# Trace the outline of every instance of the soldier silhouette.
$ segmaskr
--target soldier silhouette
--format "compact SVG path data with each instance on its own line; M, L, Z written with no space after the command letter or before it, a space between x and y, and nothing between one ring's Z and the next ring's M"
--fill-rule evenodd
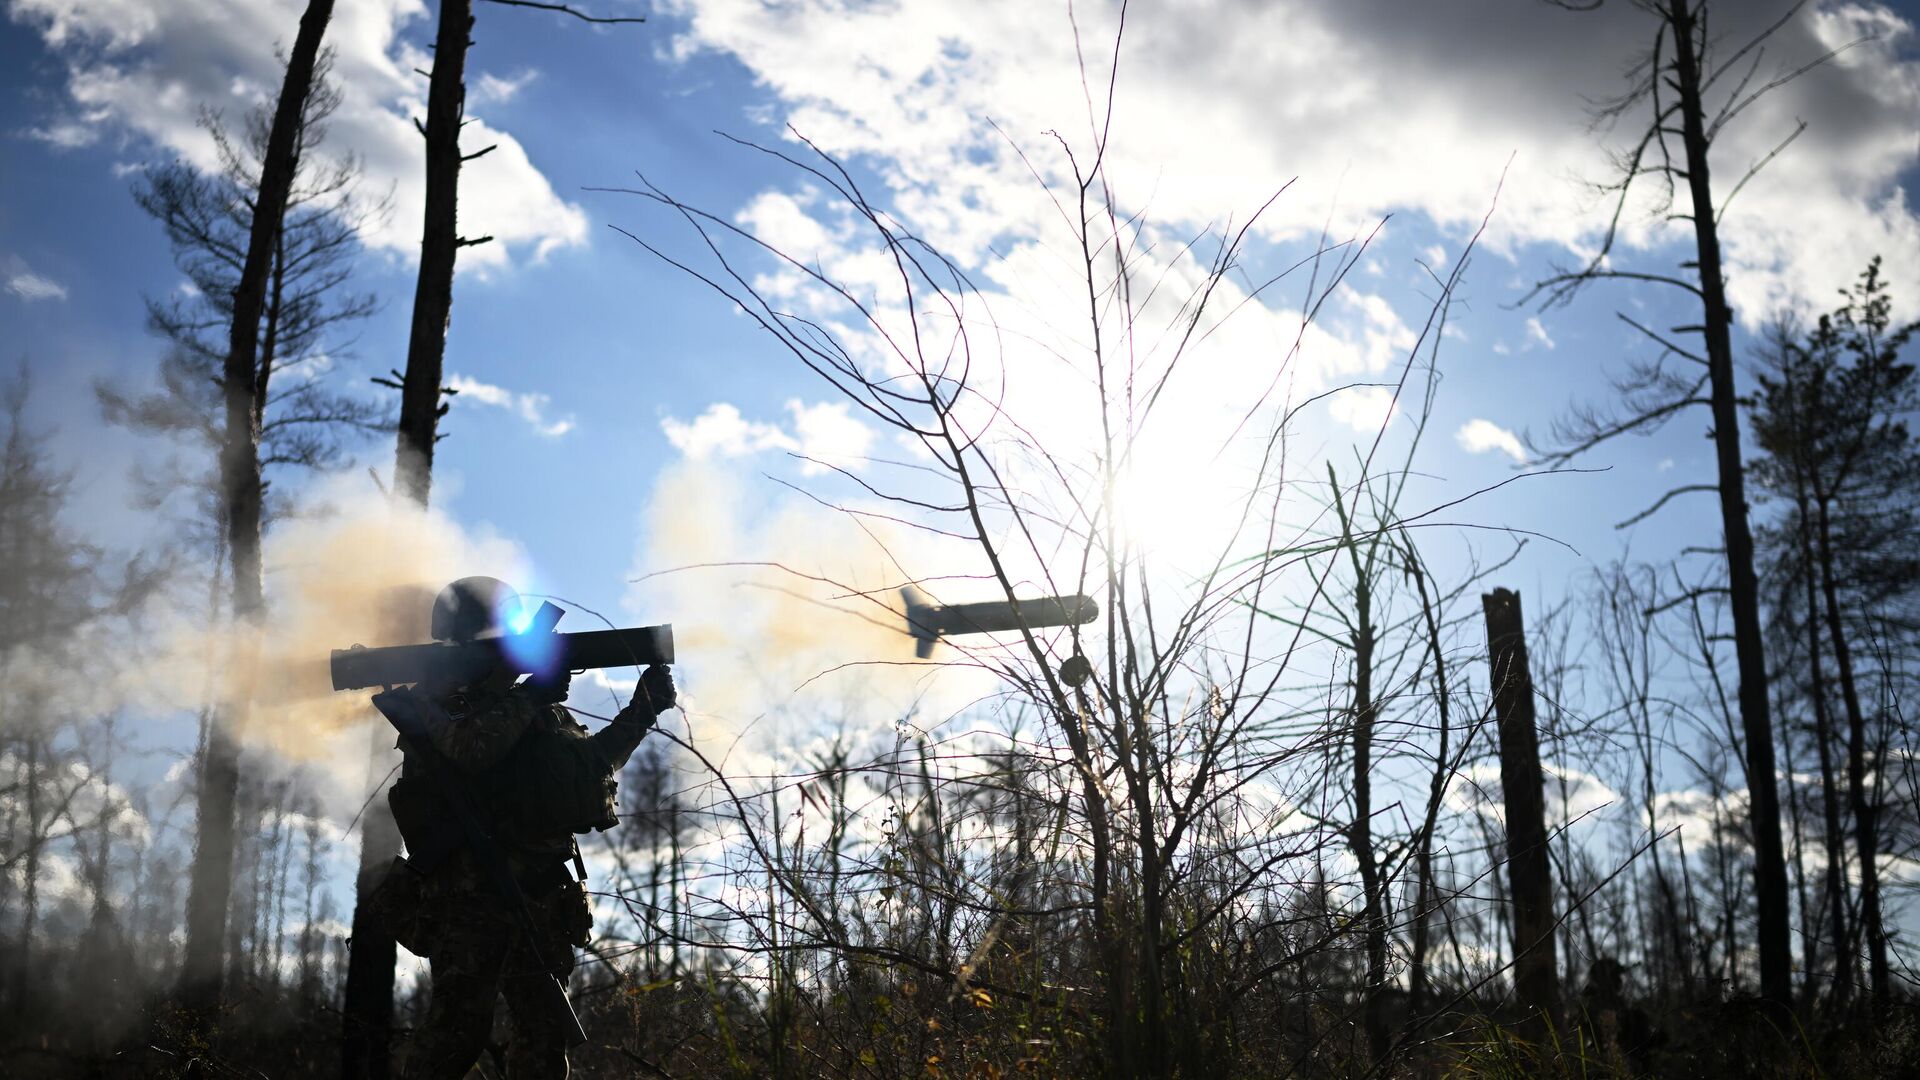
M431 962L430 1010L402 1058L402 1075L415 1080L464 1077L488 1044L497 1000L504 997L512 1028L506 1056L507 1076L514 1078L565 1078L575 1022L553 980L563 985L574 968L573 949L588 943L592 920L576 835L617 825L615 777L662 712L676 704L671 670L657 664L645 670L631 702L600 732L589 734L564 707L572 675L565 670L520 681L504 668L460 685L421 684L376 695L373 703L403 730L404 764L388 797L409 854L395 863L371 899L400 944ZM521 604L516 592L498 579L471 576L450 584L436 598L432 613L432 636L439 641L468 642L501 635Z

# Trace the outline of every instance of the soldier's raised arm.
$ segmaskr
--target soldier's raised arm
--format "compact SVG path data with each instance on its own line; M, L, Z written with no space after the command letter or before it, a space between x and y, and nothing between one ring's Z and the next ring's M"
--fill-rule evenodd
M622 769L645 734L655 726L659 715L677 703L677 694L670 669L661 665L652 665L644 671L631 701L607 726L589 737L615 773Z

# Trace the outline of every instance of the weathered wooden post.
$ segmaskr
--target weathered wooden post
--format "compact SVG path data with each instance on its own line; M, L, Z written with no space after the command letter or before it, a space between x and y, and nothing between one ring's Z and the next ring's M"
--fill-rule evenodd
M1512 918L1515 982L1518 999L1529 1011L1524 1029L1537 1040L1559 1016L1554 903L1533 690L1524 639L1520 596L1507 588L1482 595L1491 671L1491 685L1499 735L1500 767L1505 808L1509 883L1513 906Z

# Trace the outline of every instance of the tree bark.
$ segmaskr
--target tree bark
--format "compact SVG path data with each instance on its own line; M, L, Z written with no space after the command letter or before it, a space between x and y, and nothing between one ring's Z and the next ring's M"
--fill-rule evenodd
M1544 812L1544 787L1538 747L1533 689L1526 651L1520 596L1509 589L1496 589L1482 597L1490 660L1492 693L1499 736L1501 778L1505 808L1516 992L1521 1002L1531 1010L1525 1026L1537 1042L1558 1022L1559 1002L1552 874Z
M349 940L348 967L343 1005L342 1074L347 1080L384 1080L391 1075L391 1040L397 945L389 931L372 918L365 898L384 881L385 875L403 848L398 829L384 796L385 758L392 754L392 745L381 726L374 729L369 781L375 787L363 817L361 858L356 880L356 900Z
M1703 38L1690 0L1668 0L1667 18L1675 40L1674 78L1679 95L1686 174L1695 238L1710 386L1710 403L1739 679L1738 698L1744 737L1756 890L1761 997L1783 1007L1791 1007L1790 916L1771 720L1752 536L1749 528L1730 334L1731 312L1726 300L1715 207L1712 195L1700 59Z
M42 846L39 789L42 781L39 751L42 744L41 737L36 732L26 737L26 773L25 798L27 813L27 851L24 868L24 903L13 983L13 1005L17 1007L35 996L30 990L35 980L33 965L33 938L36 929Z
M459 136L464 117L464 68L472 23L471 0L442 0L424 131L426 183L424 223L398 429L396 491L423 506L428 504L437 421L445 411L441 401L444 349L450 314L457 252L467 243L457 233L458 184L462 161Z
M1117 905L1111 890L1113 840L1108 805L1085 730L1095 715L1083 686L1072 689L1075 714L1060 713L1060 725L1067 738L1074 765L1081 782L1082 804L1087 820L1091 845L1091 909L1097 954L1101 957L1108 1001L1107 1066L1116 1074L1129 1062L1127 1020L1132 1012L1126 977L1126 945L1118 931Z
M1354 767L1354 820L1349 834L1362 884L1363 898L1362 924L1365 956L1365 999L1363 1021L1371 1060L1378 1065L1389 1050L1390 1038L1385 1010L1386 926L1384 889L1371 829L1372 804L1371 777L1373 735L1379 712L1371 688L1375 641L1368 601L1362 598L1359 611L1361 625L1353 638L1355 677L1352 747ZM1364 598L1367 585L1363 579L1360 590Z
M1338 480L1329 466L1329 478L1344 547L1354 575L1354 613L1349 644L1353 651L1353 696L1351 704L1354 816L1347 835L1361 877L1363 904L1361 923L1366 961L1363 994L1363 1024L1371 1061L1378 1067L1391 1048L1386 1009L1387 920L1385 887L1371 829L1372 805L1371 777L1373 741L1380 708L1373 691L1373 667L1378 639L1372 616L1372 558L1362 559L1350 519L1339 499Z
M1173 1071L1169 1058L1167 1033L1170 1025L1165 1000L1162 965L1165 889L1164 854L1156 838L1156 824L1151 791L1152 774L1146 721L1149 705L1136 695L1127 708L1134 723L1134 758L1129 779L1136 807L1136 841L1141 873L1140 992L1144 1026L1146 1067L1141 1073L1154 1077L1171 1075Z
M1819 503L1819 543L1821 582L1826 603L1825 614L1848 720L1848 795L1854 820L1856 852L1859 863L1861 903L1859 920L1867 939L1869 966L1869 987L1875 1010L1883 1010L1890 1000L1886 935L1882 919L1877 866L1877 811L1866 789L1867 756L1865 722L1840 611L1832 548L1830 516L1826 499ZM1847 950L1838 960L1851 969L1857 953L1845 941L1838 946Z
M1844 842L1839 810L1838 787L1832 756L1833 727L1823 662L1820 627L1822 620L1816 593L1817 570L1809 528L1807 500L1802 492L1796 494L1797 523L1804 566L1810 679L1814 707L1819 766L1821 770L1825 861L1824 883L1834 952L1834 985L1831 999L1835 1008L1844 1010L1853 995L1855 965L1850 957L1847 896L1843 876Z
M450 318L455 262L463 242L457 228L458 183L462 160L459 137L464 117L464 66L472 27L471 0L443 0L440 9L425 125L425 214L397 437L394 494L424 508L428 505L438 419L446 412L442 397L445 341ZM391 1073L391 1032L397 947L390 934L367 917L365 898L381 882L403 844L386 801L375 792L365 818L343 1016L343 1075L346 1080L384 1080ZM372 783L381 784L393 749L384 729L376 727L369 769Z
M258 363L261 323L269 276L284 213L298 163L299 134L321 44L333 7L333 0L309 0L291 50L262 165L245 262L235 293L229 345L222 372L225 429L220 459L220 477L232 577L232 606L236 643L224 703L209 735L198 791L198 829L189 885L186 954L179 987L181 1001L198 1024L208 1022L221 994L222 953L233 874L234 811L239 773L236 733L244 727L249 710L255 633L264 607L260 547L263 490L259 457L260 415L257 398L263 393L266 375Z
M1428 642L1428 654L1434 665L1434 694L1438 715L1438 743L1434 758L1434 769L1425 813L1417 841L1416 856L1416 906L1412 947L1409 962L1409 1021L1416 1033L1428 1009L1429 981L1427 957L1431 935L1431 918L1439 903L1433 868L1433 840L1439 812L1453 770L1449 759L1450 703L1446 663L1434 601L1427 593L1425 569L1410 542L1406 545L1407 564L1419 595Z

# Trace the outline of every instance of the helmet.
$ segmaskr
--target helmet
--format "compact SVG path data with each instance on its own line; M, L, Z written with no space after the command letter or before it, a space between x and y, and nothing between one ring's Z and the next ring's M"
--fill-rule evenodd
M514 589L498 579L484 576L474 576L460 579L446 586L435 599L431 615L431 636L438 641L469 642L479 638L497 636L502 632L503 617L519 604L519 596Z

